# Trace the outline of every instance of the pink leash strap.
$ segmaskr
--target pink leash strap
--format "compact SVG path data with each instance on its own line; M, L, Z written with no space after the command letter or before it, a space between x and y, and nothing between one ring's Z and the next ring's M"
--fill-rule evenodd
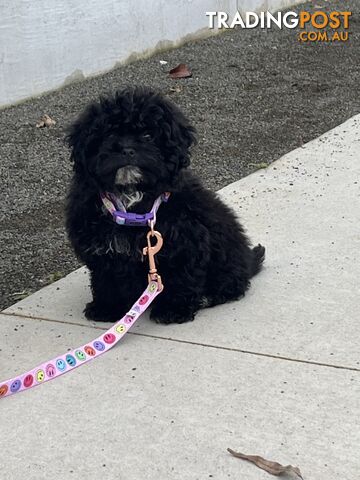
M42 364L27 372L0 383L0 398L12 395L19 392L24 391L58 377L76 368L105 353L118 343L140 316L150 305L156 297L162 291L162 287L157 280L151 280L146 289L141 296L127 313L109 329L94 340Z

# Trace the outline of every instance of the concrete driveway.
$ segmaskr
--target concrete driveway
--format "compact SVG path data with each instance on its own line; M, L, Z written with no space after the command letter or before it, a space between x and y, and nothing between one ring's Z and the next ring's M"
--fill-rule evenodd
M157 480L234 479L260 480L270 478L267 473L227 454L226 447L299 466L305 479L354 480L359 477L360 411L359 281L360 217L360 119L359 115L280 159L270 166L224 188L219 194L241 215L251 238L267 247L266 265L244 300L200 312L192 324L165 326L154 324L145 315L118 346L101 358L69 374L39 387L0 401L1 467L7 480L84 478L91 479ZM82 310L90 295L86 270L80 269L4 311L0 316L0 377L5 379L97 336L107 325L94 325L83 319Z

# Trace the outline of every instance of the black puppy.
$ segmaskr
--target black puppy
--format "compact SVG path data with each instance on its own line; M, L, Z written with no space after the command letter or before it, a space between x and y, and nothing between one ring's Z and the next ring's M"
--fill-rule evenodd
M172 192L168 202L162 204L158 210L156 228L163 235L164 245L157 257L159 271L166 289L154 301L151 316L161 323L192 321L198 309L237 299L244 294L250 284L250 278L260 270L266 250L261 245L251 248L242 227L231 210L212 192L204 188L199 180L187 168L190 162L189 148L195 142L195 131L180 110L166 98L146 88L136 88L120 91L112 98L102 98L99 103L90 104L71 128L68 137L74 163L74 175L67 203L67 230L77 256L90 270L93 301L84 308L87 318L100 321L116 320L123 316L145 288L147 281L147 262L142 261L142 250L146 243L147 228L118 225L104 208L100 196L101 192L108 192L121 201L128 212L148 213L155 199L164 192Z

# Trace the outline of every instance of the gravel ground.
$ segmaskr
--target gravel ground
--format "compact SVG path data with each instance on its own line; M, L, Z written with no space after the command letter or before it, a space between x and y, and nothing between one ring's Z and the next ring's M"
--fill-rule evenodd
M71 172L69 153L63 141L66 126L90 100L129 84L147 84L169 95L183 108L198 130L199 143L193 154L193 167L210 189L218 189L246 175L263 164L267 164L289 151L316 137L360 111L359 78L360 39L359 8L356 1L332 1L318 0L317 4L329 10L352 11L351 36L347 44L299 44L294 30L233 30L212 38L190 43L178 49L156 55L52 93L0 111L0 173L2 192L0 207L0 242L1 248L0 309L5 308L19 299L77 268L78 264L66 239L63 212L65 195ZM192 79L174 81L168 78L166 71L182 62L189 64L193 72ZM53 129L36 129L35 124L45 112L58 122ZM297 9L311 10L311 5L307 4ZM168 65L164 67L159 64L160 59L168 61ZM171 92L171 87L179 86L179 92Z

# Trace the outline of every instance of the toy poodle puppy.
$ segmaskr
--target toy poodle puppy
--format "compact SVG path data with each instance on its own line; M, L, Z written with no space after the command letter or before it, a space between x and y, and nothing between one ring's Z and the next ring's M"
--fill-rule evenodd
M74 173L67 201L66 216L67 231L76 254L90 271L93 300L85 306L85 314L88 319L99 321L113 321L122 317L141 294L147 283L147 262L143 260L142 250L146 243L147 226L119 225L105 207L101 196L108 195L127 212L145 213L150 211L155 199L166 192L171 192L168 201L161 204L156 215L156 228L163 236L164 246L157 256L158 266L165 288L153 303L151 317L161 323L182 323L192 320L199 309L235 300L244 295L250 284L250 279L261 270L265 249L260 245L252 247L233 211L221 201L217 194L204 188L200 180L189 170L191 145L195 142L195 131L179 108L162 95L146 88L128 88L98 102L90 104L71 127L67 138L74 164Z

